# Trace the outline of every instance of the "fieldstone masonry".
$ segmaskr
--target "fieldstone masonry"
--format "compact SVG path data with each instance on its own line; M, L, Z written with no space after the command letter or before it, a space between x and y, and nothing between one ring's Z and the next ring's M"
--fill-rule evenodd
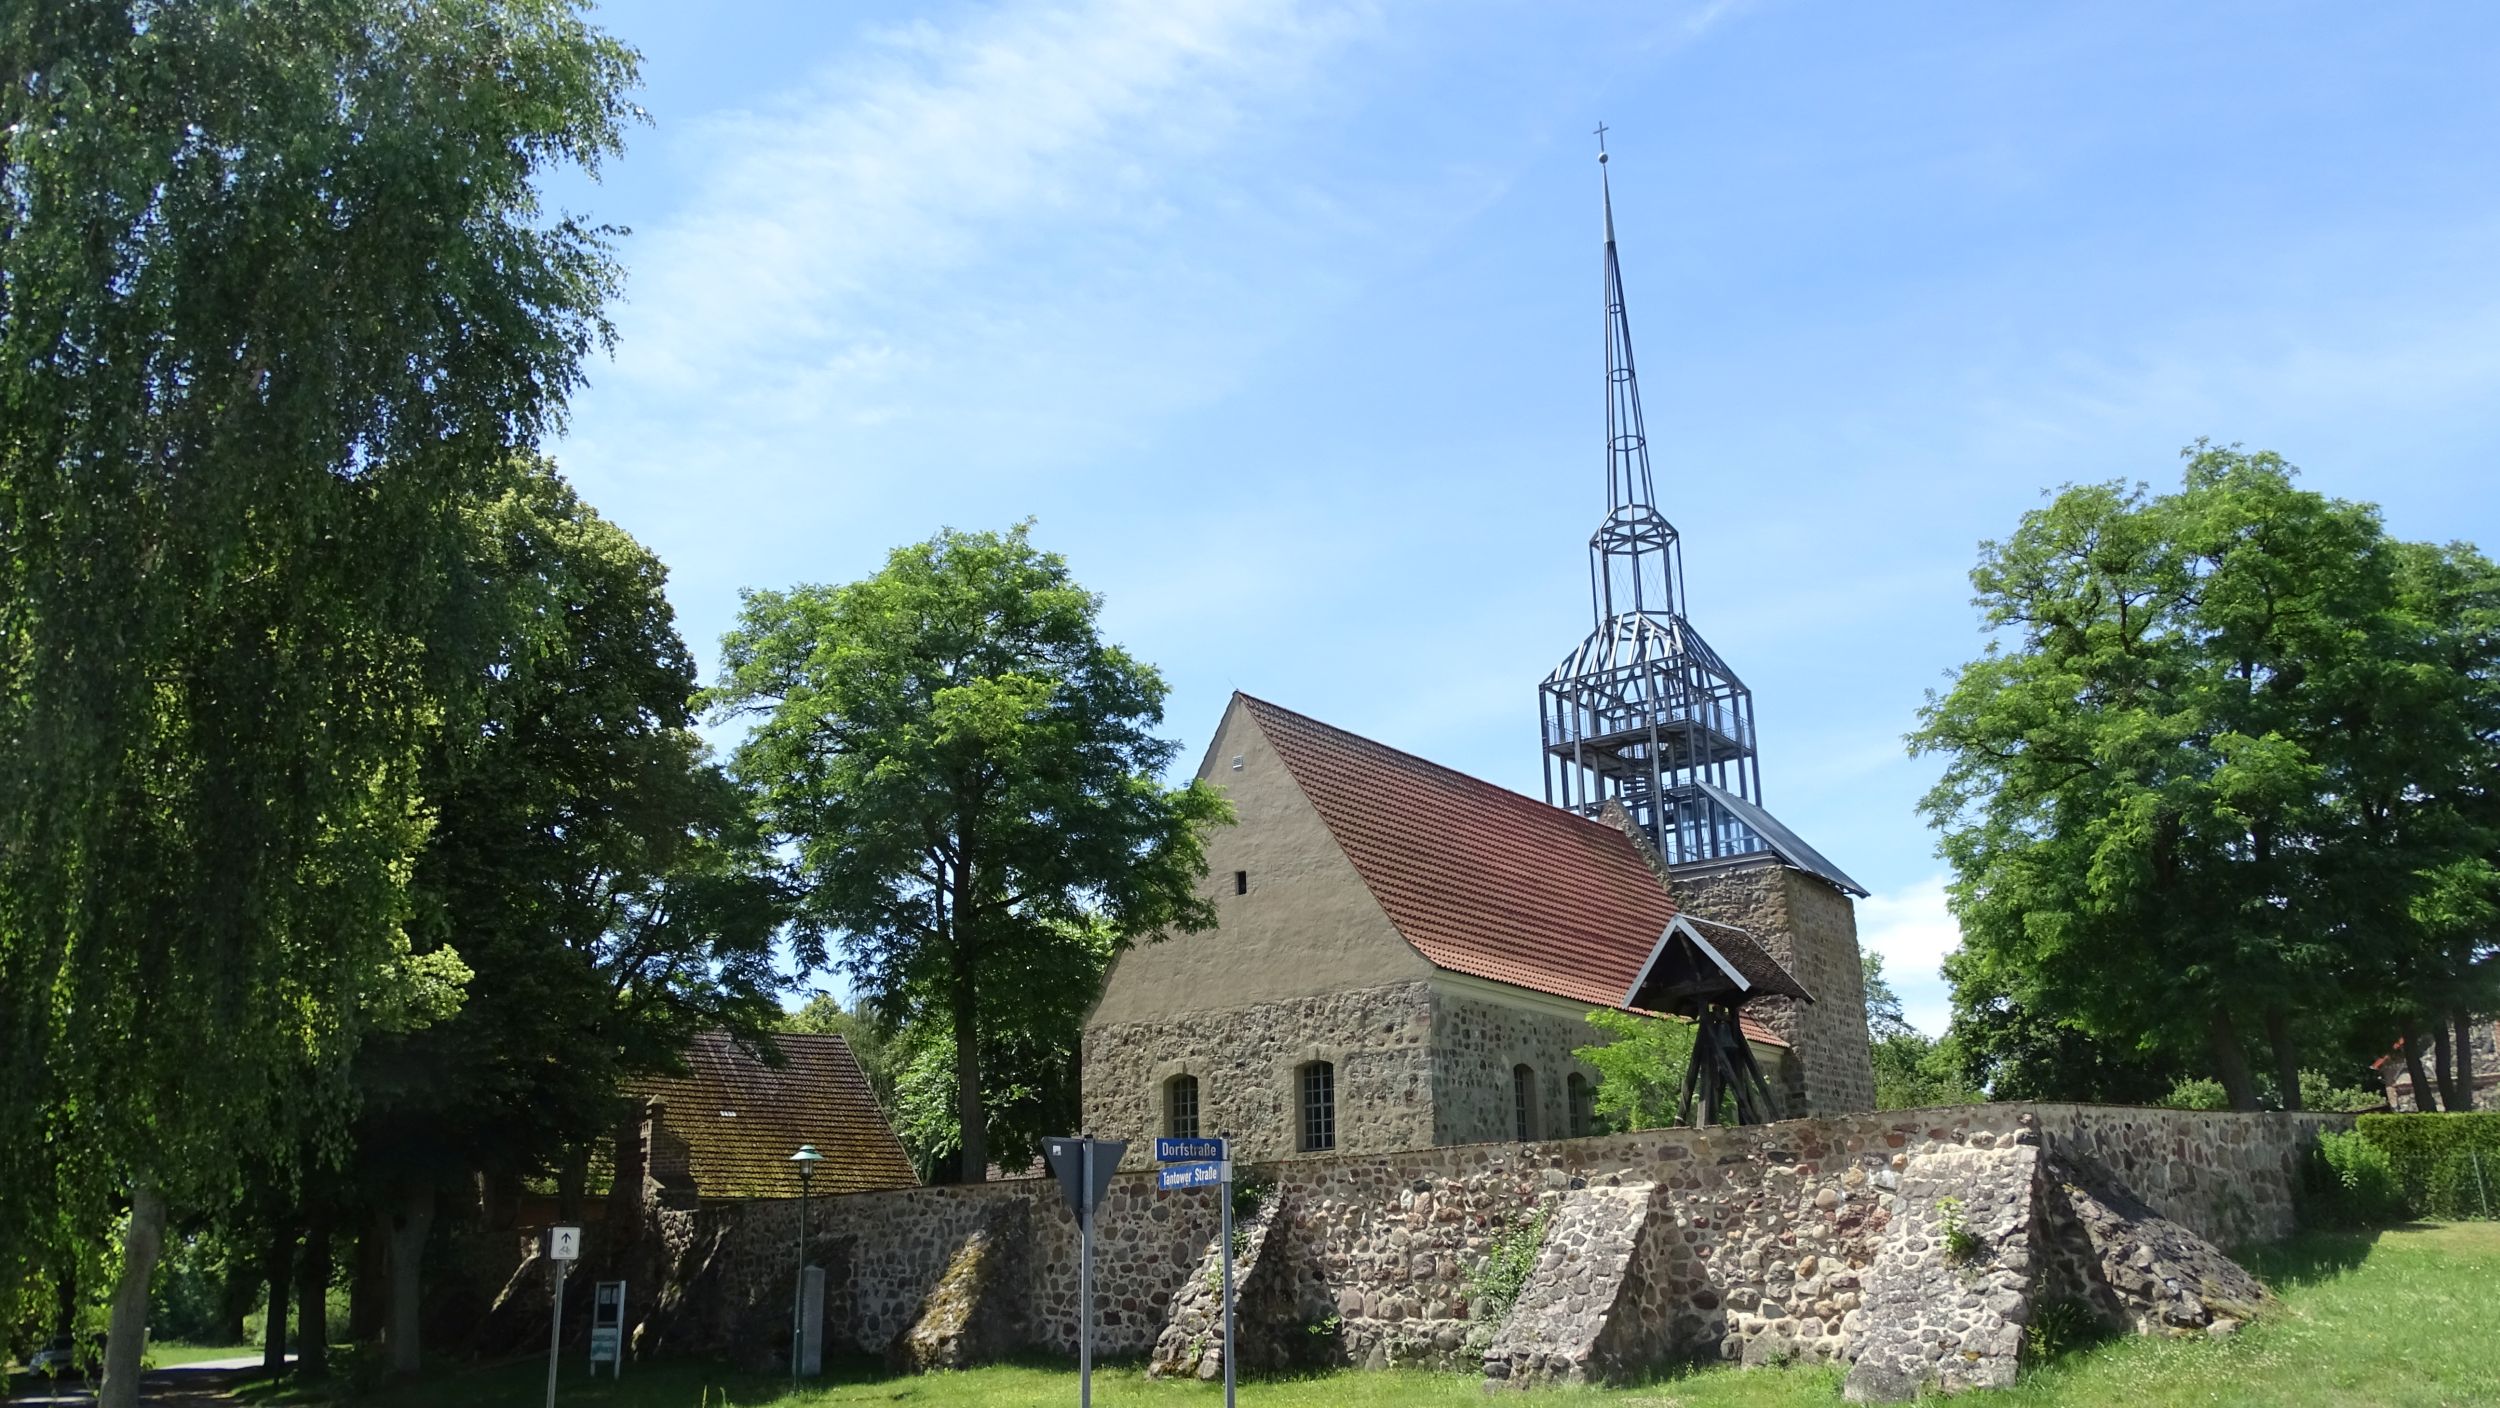
M2111 1323L2172 1333L2226 1333L2263 1302L2214 1246L2268 1240L2289 1232L2299 1159L2318 1131L2348 1117L2007 1104L1838 1116L1757 1126L1277 1159L1243 1174L1273 1180L1244 1260L1241 1364L1482 1366L1512 1383L1620 1377L1678 1359L1850 1361L1859 1397L1997 1381L2020 1360L2023 1324L2043 1300L2080 1299ZM1001 1298L1021 1278L1022 1347L1073 1354L1076 1337L1076 1228L1053 1184L1026 1180L819 1199L810 1256L831 1269L827 1342L878 1355L926 1317L977 1235L1025 1216L1023 1266L989 1286ZM759 1357L786 1343L796 1205L765 1201L682 1211L653 1205L640 1245L662 1249L657 1299L636 1306L635 1348ZM1135 1172L1116 1179L1099 1218L1095 1344L1107 1356L1152 1354L1168 1373L1221 1372L1204 1292L1218 1217L1213 1190L1161 1192ZM1491 1323L1468 1283L1503 1230L1550 1204L1549 1241L1507 1323ZM1953 1261L1946 1197L1961 1200L1950 1214L1982 1249Z
M1515 1386L1612 1380L1625 1377L1649 1358L1632 1330L1641 1318L1624 1301L1627 1287L1637 1285L1636 1252L1651 1215L1651 1185L1579 1189L1561 1194L1551 1206L1539 1259L1529 1280L1482 1357L1487 1381Z
M2004 1149L1976 1148L1939 1152L1907 1163L1890 1198L1888 1233L1865 1277L1866 1299L1839 1327L1854 1351L1845 1395L1850 1402L1905 1401L1930 1388L1947 1392L2013 1384L2034 1299L2039 1154L2037 1130L2024 1130Z
M1669 883L1680 909L1693 916L1743 929L1785 967L1816 1000L1809 1005L1772 997L1750 1004L1746 1011L1789 1044L1790 1054L1771 1075L1787 1111L1818 1116L1874 1109L1873 1073L1864 1002L1862 961L1851 898L1822 879L1769 858L1759 862L1703 874L1671 873Z

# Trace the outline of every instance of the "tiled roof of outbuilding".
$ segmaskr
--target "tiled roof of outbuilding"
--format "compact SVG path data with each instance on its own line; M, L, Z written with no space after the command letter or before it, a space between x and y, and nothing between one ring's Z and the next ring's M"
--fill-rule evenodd
M1440 968L1601 1007L1618 1006L1677 910L1664 885L1623 831L1243 694L1242 701L1394 926L1428 961ZM1748 1019L1747 1036L1776 1045L1778 1038Z
M838 1035L780 1034L775 1038L788 1064L775 1070L741 1048L724 1032L699 1035L686 1051L687 1076L647 1077L628 1083L628 1094L665 1101L665 1128L686 1141L696 1194L705 1199L795 1197L800 1187L789 1157L803 1144L813 1144L823 1158L809 1181L814 1193L844 1193L917 1186L918 1179L847 1043Z

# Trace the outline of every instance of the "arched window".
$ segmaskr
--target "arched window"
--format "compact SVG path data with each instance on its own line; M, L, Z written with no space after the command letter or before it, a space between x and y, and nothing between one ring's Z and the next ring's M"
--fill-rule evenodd
M1300 1149L1307 1152L1332 1150L1335 1146L1334 1072L1332 1062L1314 1061L1301 1066L1298 1073L1300 1120Z
M1199 1082L1194 1075L1180 1074L1167 1079L1164 1088L1164 1126L1166 1136L1176 1138L1196 1138L1199 1134Z
M1513 1090L1516 1140L1527 1143L1538 1136L1536 1117L1535 1074L1532 1068L1524 1063L1513 1067Z
M1585 1136L1595 1133L1595 1086L1584 1076L1576 1072L1567 1077L1567 1085L1570 1131L1574 1137Z

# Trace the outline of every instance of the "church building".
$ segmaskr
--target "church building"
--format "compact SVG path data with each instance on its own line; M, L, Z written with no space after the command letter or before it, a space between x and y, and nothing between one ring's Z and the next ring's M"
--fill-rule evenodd
M1590 545L1592 632L1539 687L1544 801L1439 766L1256 698L1233 696L1198 775L1230 796L1238 823L1208 838L1214 929L1133 947L1116 961L1083 1036L1083 1095L1087 1128L1108 1137L1231 1134L1240 1160L1564 1137L1591 1131L1596 1074L1572 1053L1604 1038L1585 1018L1596 1007L1687 1013L1733 1058L1727 1086L1746 1119L1871 1110L1874 1090L1852 898L1866 892L1763 808L1751 693L1687 620L1680 535L1656 505L1607 190L1605 197L1607 507Z

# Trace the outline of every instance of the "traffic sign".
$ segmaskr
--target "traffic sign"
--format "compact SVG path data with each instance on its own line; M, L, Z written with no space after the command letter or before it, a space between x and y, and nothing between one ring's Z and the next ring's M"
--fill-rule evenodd
M564 1262L577 1261L580 1256L581 1228L577 1226L554 1226L549 1229L549 1256L553 1261Z
M1214 1186L1225 1181L1226 1165L1221 1162L1199 1162L1173 1165L1158 1170L1158 1189L1183 1189Z
M1227 1157L1226 1139L1219 1138L1157 1138L1155 1156L1159 1162L1196 1161L1221 1161Z
M1100 1206L1128 1146L1126 1141L1079 1138L1046 1138L1043 1153L1071 1208L1087 1215ZM1090 1167L1085 1157L1088 1145L1092 1150ZM1089 1187L1086 1174L1092 1174Z

